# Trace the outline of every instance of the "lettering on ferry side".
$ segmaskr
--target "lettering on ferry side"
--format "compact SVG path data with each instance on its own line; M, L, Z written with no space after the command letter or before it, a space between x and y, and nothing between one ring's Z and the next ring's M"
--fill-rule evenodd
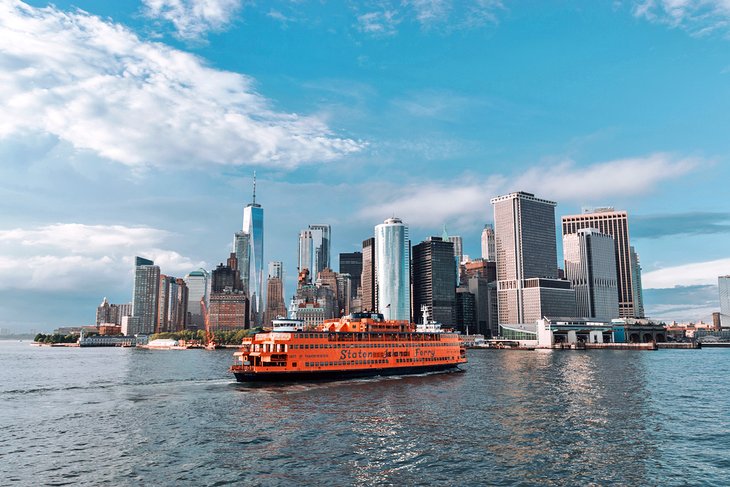
M375 353L371 351L356 351L344 349L341 351L339 360L358 359L369 359L374 358L383 357L383 353Z
M434 358L436 354L434 350L418 348L417 347L414 354L418 357L427 357Z

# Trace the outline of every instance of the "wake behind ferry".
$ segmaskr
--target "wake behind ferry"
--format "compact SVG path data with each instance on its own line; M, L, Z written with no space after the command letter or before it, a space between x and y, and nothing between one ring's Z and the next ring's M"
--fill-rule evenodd
M243 340L241 349L233 355L237 362L230 368L238 382L261 381L330 380L381 375L398 375L455 369L458 365L467 361L465 348L457 333L443 332L439 324L425 320L426 324L416 325L408 321L386 320L378 313L355 313L336 320L328 320L311 330L305 330L294 320L280 320L271 332L261 333Z

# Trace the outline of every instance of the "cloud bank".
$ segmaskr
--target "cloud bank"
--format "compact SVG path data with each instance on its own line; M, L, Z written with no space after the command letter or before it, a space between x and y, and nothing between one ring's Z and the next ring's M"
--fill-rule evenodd
M446 182L415 184L396 190L391 188L389 199L386 194L378 194L378 199L360 210L359 215L366 219L381 218L385 215L396 214L413 226L433 226L435 222L451 222L457 225L483 222L491 219L492 210L490 200L498 195L521 190L534 193L538 196L558 201L583 203L613 197L644 193L652 190L662 182L680 177L695 168L700 162L695 159L680 158L667 154L659 153L641 157L622 159L580 166L571 161L546 166L535 166L517 176L495 175L484 178L465 177Z
M172 250L163 248L175 236L166 231L148 227L129 227L118 225L87 225L75 223L59 223L27 229L21 228L0 231L0 274L3 278L0 282L0 289L53 290L81 290L96 291L110 287L109 283L117 282L116 287L129 287L134 256L139 255L153 259L162 272L182 276L191 270L208 266L204 261L195 261Z
M671 288L677 286L708 285L717 285L718 276L730 274L730 258L725 258L716 260L686 264L677 266L668 267L648 272L642 274L642 284L644 288Z
M80 150L91 151L103 157L135 168L219 165L259 165L290 169L302 164L335 160L362 148L362 143L337 136L317 117L277 112L271 108L269 100L257 93L252 79L244 75L209 68L200 58L159 43L143 41L127 28L81 11L66 13L52 6L38 9L16 0L0 3L0 114L0 139L20 134L50 134Z

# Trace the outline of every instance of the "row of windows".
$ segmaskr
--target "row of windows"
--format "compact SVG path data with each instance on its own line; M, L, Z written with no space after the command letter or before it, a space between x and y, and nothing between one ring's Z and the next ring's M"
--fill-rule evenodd
M312 367L343 366L360 365L383 364L387 364L389 360L383 359L378 359L376 360L359 360L341 361L319 362L305 362L305 367Z
M419 358L410 358L396 359L396 363L409 363L422 362L443 361L454 360L454 357L421 357Z
M428 342L426 343L387 343L365 344L352 344L348 345L326 344L304 344L300 345L294 344L289 347L293 350L308 349L332 349L361 348L365 349L376 348L412 348L435 347L456 346L459 344L455 342Z

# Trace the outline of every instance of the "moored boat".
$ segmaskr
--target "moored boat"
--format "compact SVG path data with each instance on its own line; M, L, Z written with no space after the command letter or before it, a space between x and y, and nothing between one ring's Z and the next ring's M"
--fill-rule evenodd
M241 349L234 354L236 362L230 369L239 382L258 381L280 381L334 379L383 375L399 375L456 369L459 364L466 362L466 350L457 334L443 331L435 323L417 330L416 326L408 321L394 320L384 320L382 314L372 313L355 313L337 320L328 320L310 331L294 326L281 327L244 339Z

